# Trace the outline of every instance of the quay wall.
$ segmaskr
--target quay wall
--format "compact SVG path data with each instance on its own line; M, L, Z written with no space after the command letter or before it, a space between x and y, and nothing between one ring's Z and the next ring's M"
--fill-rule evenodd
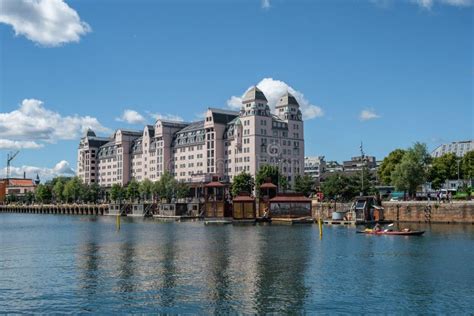
M108 210L108 204L93 205L95 204L44 204L42 205L0 205L0 213L22 213L45 214L54 214L77 215L105 215Z
M456 201L448 203L443 203L423 201L395 201L393 202L383 202L385 219L402 222L419 222L442 223L463 223L474 224L474 201Z

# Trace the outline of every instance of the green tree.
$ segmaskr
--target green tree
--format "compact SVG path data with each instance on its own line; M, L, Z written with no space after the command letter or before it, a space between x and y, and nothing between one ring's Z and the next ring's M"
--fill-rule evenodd
M441 188L442 184L447 180L452 179L457 179L458 166L457 165L457 158L455 154L451 153L448 153L433 159L428 175L428 181L431 181L432 188L437 189Z
M122 200L125 198L126 194L126 192L124 188L119 184L115 183L116 184L113 184L110 190L110 196L111 200L117 203L117 202L121 204Z
M255 182L253 178L250 174L245 172L241 172L240 174L236 175L233 179L231 186L231 192L234 197L238 195L241 192L245 192L250 194L252 193L255 186Z
M134 179L133 179L128 183L127 188L127 195L128 199L132 202L138 199L139 199L140 195L139 187L140 187L139 183Z
M100 186L95 183L91 183L93 184L83 186L83 188L82 199L87 202L96 203L98 202L100 196L101 190Z
M30 191L29 191L25 193L25 199L24 199L27 204L32 204L35 199L35 193L34 193Z
M65 182L63 178L58 178L57 180L53 182L52 180L51 184L53 185L52 187L52 191L54 199L57 202L63 202L64 200L64 192Z
M82 198L83 188L83 186L81 180L77 177L73 177L75 178L72 178L65 184L63 192L64 199L68 202L76 202L80 199Z
M314 182L311 176L307 175L301 176L302 175L297 175L295 179L295 183L294 187L295 191L303 194L308 197L310 196L313 191Z
M164 172L161 176L159 180L155 182L154 186L154 190L157 194L160 199L164 199L168 202L170 202L174 194L174 190L176 189L175 184L176 181L172 175L168 172Z
M418 186L426 182L427 176L427 166L430 161L430 157L428 153L426 145L418 142L409 148L403 157L401 163L397 165L391 176L393 185L399 190L406 192L408 192L411 197L414 197Z
M360 192L360 184L356 176L351 177L338 173L336 173L329 176L322 182L321 186L321 190L327 199L336 199L344 201L348 201L352 200L356 196L358 196Z
M144 200L148 200L152 194L153 186L154 185L152 181L148 179L146 179L141 182L139 188L140 194Z
M397 149L391 152L390 152L388 156L384 158L379 168L378 172L379 178L381 183L385 185L391 185L392 181L391 176L396 167L401 161L406 151L402 149Z
M187 184L184 182L179 182L175 181L175 186L176 186L174 191L177 199L178 198L181 199L181 198L185 198L187 197L189 192L189 188Z
M49 186L45 184L39 184L36 188L35 193L35 197L38 202L43 203L48 203L51 201L52 195L51 190Z
M467 152L463 157L461 161L461 168L462 178L467 180L469 179L473 179L474 177L474 150Z

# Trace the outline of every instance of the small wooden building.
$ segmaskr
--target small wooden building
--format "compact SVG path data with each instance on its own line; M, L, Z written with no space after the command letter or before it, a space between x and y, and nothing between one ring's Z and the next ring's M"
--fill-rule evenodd
M187 203L160 203L157 210L157 215L160 217L170 217L183 216L187 216L188 214L188 210Z
M357 223L362 223L373 222L384 221L384 212L383 208L378 204L377 199L373 196L360 196L355 199L353 210L355 214L355 219Z
M270 199L276 196L277 194L277 186L272 183L268 180L268 181L264 183L260 186L259 205L259 217L264 217L266 212L268 211L270 206L269 203Z
M205 217L231 217L232 215L231 206L229 202L226 198L226 185L216 180L215 180L205 185Z
M312 217L312 200L308 198L301 194L295 193L283 193L276 196L270 199L269 204L269 216L272 218L291 218Z
M251 196L247 193L241 193L233 199L233 218L237 220L246 219L256 219L256 209L255 198Z

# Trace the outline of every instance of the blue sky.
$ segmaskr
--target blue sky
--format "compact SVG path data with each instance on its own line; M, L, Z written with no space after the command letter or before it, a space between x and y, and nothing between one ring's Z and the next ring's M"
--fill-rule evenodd
M288 87L302 99L305 112L306 155L324 155L329 160L344 160L358 154L359 144L363 141L366 153L382 158L395 148L406 148L416 141L425 142L431 150L442 142L473 138L473 4L471 0L409 0L297 1L282 0L258 1L124 1L0 0L3 8L0 18L0 145L3 166L7 150L22 148L14 163L16 172L37 170L45 176L65 172L76 164L76 151L82 128L93 126L104 135L119 127L141 129L145 121L152 124L157 116L178 118L188 121L197 120L207 106L231 108L248 87L261 83L272 97Z

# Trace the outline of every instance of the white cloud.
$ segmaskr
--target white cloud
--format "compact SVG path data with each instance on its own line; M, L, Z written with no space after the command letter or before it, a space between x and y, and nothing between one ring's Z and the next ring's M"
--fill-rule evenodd
M171 114L167 114L153 113L149 113L150 116L156 120L160 119L162 120L177 121L181 122L185 120L181 117L182 116Z
M146 120L141 114L136 111L128 109L125 109L121 117L115 119L118 121L125 122L129 124L146 124Z
M90 26L85 22L81 20L77 12L66 4L63 0L0 0L0 23L4 23L12 26L16 35L23 35L30 40L44 46L58 46L70 42L78 42L82 36L91 31Z
M268 104L273 112L279 99L279 98L288 91L296 98L300 106L301 111L305 120L309 120L315 118L323 116L324 112L321 107L311 104L305 97L303 93L293 88L283 81L275 80L272 78L264 78L256 85L265 95L268 101ZM227 102L227 106L238 111L242 105L242 97L232 96Z
M375 119L380 118L380 114L379 116L375 111L370 109L365 109L367 110L362 110L359 116L359 118L361 121L365 121Z
M264 9L269 9L271 6L270 0L261 0L261 7Z
M110 130L102 125L96 118L89 116L81 116L77 115L69 116L63 116L58 113L45 108L42 101L34 99L24 99L17 110L0 114L0 138L13 141L38 141L55 142L58 140L69 140L78 138L89 128L97 132L105 132L110 133Z
M20 167L10 166L10 177L23 177L25 171L27 178L36 178L37 173L38 174L42 182L46 181L58 176L74 176L75 172L67 161L63 160L56 164L53 168L41 167L24 165ZM5 178L6 172L6 167L1 170L1 176Z
M33 141L17 141L6 139L0 139L0 149L37 149L43 147L43 144L39 144Z

